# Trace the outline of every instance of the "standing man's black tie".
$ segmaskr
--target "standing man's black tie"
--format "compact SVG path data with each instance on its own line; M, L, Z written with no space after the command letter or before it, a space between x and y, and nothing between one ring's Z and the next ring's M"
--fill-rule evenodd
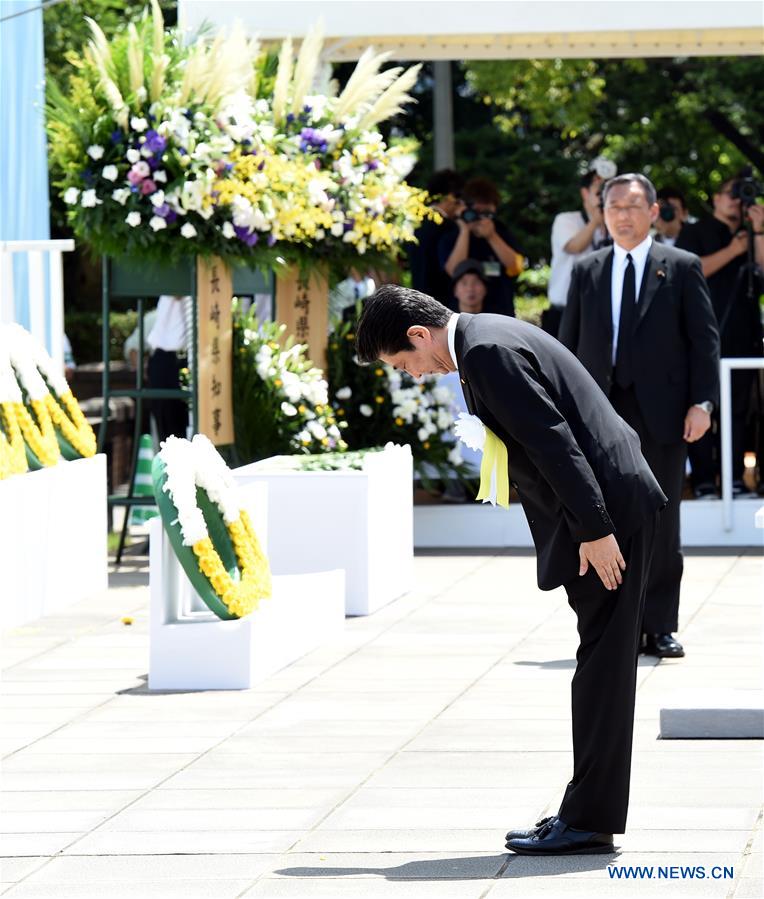
M618 386L625 390L633 383L633 370L631 349L633 324L635 315L636 299L636 290L635 269L631 254L627 254L627 265L624 276L621 303L615 369L615 380Z

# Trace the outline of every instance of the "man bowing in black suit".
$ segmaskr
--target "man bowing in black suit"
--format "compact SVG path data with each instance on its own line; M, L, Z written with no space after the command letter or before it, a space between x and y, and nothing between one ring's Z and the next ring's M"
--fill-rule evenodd
M507 833L507 848L524 854L597 853L613 851L613 833L624 832L628 805L639 630L647 575L658 513L667 500L642 456L635 432L618 416L586 370L564 346L537 327L503 315L453 313L428 295L388 284L378 289L366 302L357 331L357 355L365 364L380 359L414 376L458 370L468 408L506 446L511 479L520 497L537 550L538 586L545 591L563 585L577 620L580 643L572 686L574 769L558 814L527 830Z
M683 657L683 646L671 635L677 630L680 586L683 568L680 540L680 501L684 483L687 444L700 439L710 426L710 413L718 398L719 335L708 289L697 256L651 240L648 232L659 213L654 186L646 177L634 173L616 176L603 186L604 217L615 246L592 253L574 265L566 308L558 337L581 360L618 412L639 434L642 451L670 503L661 519L648 583L641 650L657 657Z

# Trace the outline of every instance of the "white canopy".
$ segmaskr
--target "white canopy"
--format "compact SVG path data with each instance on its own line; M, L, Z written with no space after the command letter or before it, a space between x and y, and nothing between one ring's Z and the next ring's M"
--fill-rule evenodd
M692 0L596 2L541 0L530 2L495 2L484 0L282 0L178 0L179 18L182 27L195 29L205 21L217 28L239 22L266 43L290 36L299 39L322 17L326 32L325 59L339 61L356 59L368 45L392 52L394 58L409 60L634 57L753 55L764 53L764 7L759 0L712 0L698 3Z

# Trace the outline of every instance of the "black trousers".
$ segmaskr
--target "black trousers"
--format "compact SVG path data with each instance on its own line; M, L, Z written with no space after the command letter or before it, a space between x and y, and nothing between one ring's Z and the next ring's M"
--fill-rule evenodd
M678 615L683 564L680 537L680 507L685 478L687 444L683 441L672 444L660 444L652 438L646 426L632 388L623 390L614 385L610 395L610 400L617 412L639 435L643 455L668 499L668 504L661 517L647 588L643 626L643 634L674 633L678 628Z
M751 397L752 389L757 373L752 370L733 370L731 374L732 466L732 480L739 481L743 479L744 467L746 424L751 407ZM694 488L702 484L715 485L720 477L721 465L719 414L715 409L712 418L712 428L698 441L690 445L688 449L691 468L691 481Z
M156 399L151 401L151 412L155 420L160 444L169 436L186 437L188 424L189 413L187 404L183 400L173 399ZM180 387L180 370L185 363L181 361L176 353L157 349L149 357L147 370L149 387L156 389L176 389Z
M565 585L569 604L576 614L580 644L576 655L577 665L571 684L573 749L574 755L573 777L568 785L558 814L566 824L578 829L606 833L625 832L629 797L637 664L643 606L652 551L660 513L656 513L635 533L619 544L627 566L621 586L615 591L607 591L592 567L584 576Z

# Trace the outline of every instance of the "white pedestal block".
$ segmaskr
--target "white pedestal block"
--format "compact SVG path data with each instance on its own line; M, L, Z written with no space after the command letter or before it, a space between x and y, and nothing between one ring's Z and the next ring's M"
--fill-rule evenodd
M273 577L273 598L262 601L257 610L241 620L223 621L210 611L192 588L173 551L160 519L150 521L150 655L149 688L159 690L245 689L290 664L341 631L344 625L344 572L333 570L288 577ZM245 503L265 550L263 519L265 486L256 485L246 492L258 496L258 503Z
M676 692L667 697L660 711L660 735L662 739L764 739L764 691L755 689L745 690L727 689L705 690Z
M45 615L57 613L74 603L106 590L108 583L106 456L98 455L92 458L61 462L53 467L13 476L0 482L0 568L2 572L2 589L0 593L0 625L3 629L21 625Z
M413 583L413 469L410 448L390 447L382 452L366 454L363 471L297 471L279 467L280 456L235 469L233 473L239 484L267 483L269 492L269 556L274 573L281 575L309 572L318 568L340 568L346 571L346 615L367 615L410 590Z

